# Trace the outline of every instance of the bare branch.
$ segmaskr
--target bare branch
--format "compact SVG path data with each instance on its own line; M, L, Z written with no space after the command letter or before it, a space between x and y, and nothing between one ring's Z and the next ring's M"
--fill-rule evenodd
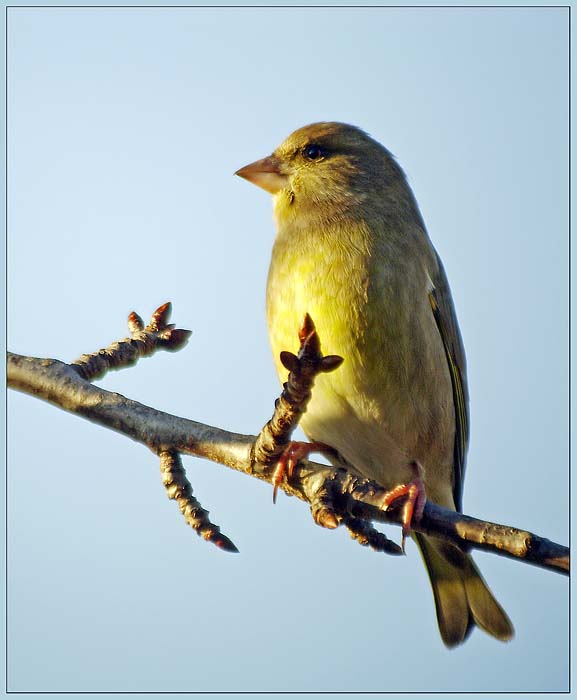
M161 451L160 456L160 461L162 480L167 492L168 497L177 501L180 510L188 524L196 531L198 535L211 542L225 551L237 553L238 549L230 539L220 532L220 528L209 520L209 512L203 509L199 501L194 497L191 485L187 478L179 453L172 451Z
M276 465L310 399L315 377L321 372L334 371L344 360L338 356L323 356L313 322L307 314L299 335L301 345L298 355L282 352L281 360L290 373L281 396L276 402L274 415L258 436L236 434L214 427L168 414L94 386L91 381L111 369L133 365L139 358L151 355L158 349L177 350L185 345L191 333L167 323L171 308L169 303L157 308L146 328L137 313L131 313L128 320L131 337L90 355L85 355L70 365L51 359L42 359L7 353L7 378L9 387L45 400L63 409L121 433L145 445L160 457L162 478L169 497L176 500L186 520L201 536L228 551L237 551L233 543L209 520L208 513L194 497L178 453L186 453L211 460L281 487L286 493L309 503L315 523L331 529L344 524L355 540L378 551L397 555L401 549L370 524L374 521L401 524L402 517L400 508L382 510L384 490L378 483L356 476L353 468L329 467L305 460L300 461L289 481L279 481ZM419 522L411 524L415 531L447 539L461 547L485 549L562 573L569 572L569 549L526 531L483 521L428 503ZM319 450L338 456L330 446L318 444ZM340 456L338 463L350 467Z
M402 548L373 527L366 521L350 516L343 519L343 523L347 528L352 538L363 546L368 546L375 551L396 555L403 555L404 552Z
M155 310L149 323L145 328L144 323L139 315L132 311L128 318L128 325L131 337L116 342L94 353L83 355L70 365L86 380L91 381L101 378L111 369L120 369L134 365L140 358L150 356L160 349L170 351L177 351L186 345L191 334L190 330L176 329L174 324L167 324L172 308L171 303L167 302Z
M94 386L85 380L70 366L56 360L27 357L7 353L8 386L45 400L67 411L119 432L147 446L156 454L174 451L202 457L272 483L272 470L252 473L252 452L255 436L238 434L168 414ZM526 531L483 521L445 509L428 502L420 522L414 524L415 531L446 538L461 546L488 550L508 557L515 558L561 573L569 571L569 549ZM337 518L346 525L349 516L366 521L400 523L399 511L383 511L379 506L385 491L377 483L357 477L344 469L329 467L308 461L302 461L290 482L279 485L284 492L312 504L324 503L320 495L329 482L333 504L338 507Z
M313 321L307 313L299 333L300 347L298 355L285 351L281 353L280 359L283 365L290 372L287 381L283 386L283 392L276 402L273 416L262 429L254 444L252 458L256 470L259 465L269 466L275 463L286 447L297 425L309 402L315 378L319 373L330 372L338 368L344 362L342 357L334 355L324 357L321 352L319 339Z

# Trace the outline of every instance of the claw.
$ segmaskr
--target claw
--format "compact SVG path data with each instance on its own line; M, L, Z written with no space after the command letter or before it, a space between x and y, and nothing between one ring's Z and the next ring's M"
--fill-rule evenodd
M291 441L281 455L278 461L272 478L273 490L273 503L276 503L276 498L279 486L282 481L285 473L289 479L293 476L295 468L300 460L308 458L312 452L317 452L326 453L327 451L332 452L332 448L320 442L314 442L310 443L299 441Z
M384 495L381 507L386 511L393 502L402 497L406 497L402 512L402 540L401 547L404 554L405 550L405 543L406 537L410 534L412 522L419 522L422 516L427 499L425 488L421 476L421 469L417 462L412 464L415 472L415 477L411 482L404 484L400 484L389 491Z

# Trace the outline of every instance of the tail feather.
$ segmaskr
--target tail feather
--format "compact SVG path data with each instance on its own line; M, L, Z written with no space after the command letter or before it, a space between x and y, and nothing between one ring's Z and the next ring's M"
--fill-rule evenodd
M463 642L476 624L489 634L502 641L509 641L514 635L513 627L506 613L496 600L481 575L470 556L452 545L436 539L416 534L415 538L427 568L433 591L440 634L447 647L453 647Z

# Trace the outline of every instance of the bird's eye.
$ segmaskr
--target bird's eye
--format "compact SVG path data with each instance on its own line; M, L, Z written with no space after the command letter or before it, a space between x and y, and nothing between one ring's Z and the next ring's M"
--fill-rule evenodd
M306 159L312 161L318 161L323 159L326 155L325 149L320 146L315 144L311 144L305 148L303 154Z

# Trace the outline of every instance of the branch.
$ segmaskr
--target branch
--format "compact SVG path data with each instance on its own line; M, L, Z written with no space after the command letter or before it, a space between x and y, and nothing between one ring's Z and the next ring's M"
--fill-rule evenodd
M255 436L239 434L168 414L93 385L79 373L77 364L69 365L57 360L28 357L7 353L8 386L46 401L140 442L165 460L175 453L184 453L204 458L273 484L275 465L271 455L278 455L282 450L275 443L269 453L268 464L262 464L256 449L259 443ZM387 551L386 538L371 527L370 522L401 523L401 515L399 510L383 511L380 506L385 490L376 482L361 478L346 469L329 467L303 459L288 483L285 479L279 486L283 491L308 503L317 522L331 526L331 517L323 523L322 511L335 518L335 524L345 524L356 540L381 551ZM415 531L447 539L464 548L484 549L507 557L518 559L561 573L569 572L569 549L524 530L487 522L445 509L427 501L421 520L412 526ZM226 538L200 514L195 504L189 512L189 523L202 534L202 528L214 528L208 538L221 546ZM176 486L175 496L186 510L186 499L192 496L182 484ZM282 401L278 401L273 421L282 423ZM153 351L163 348L161 337L150 341ZM128 362L110 362L110 368L133 364L135 359L133 355ZM98 357L109 354L110 349L97 353ZM161 336L165 331L146 331ZM298 365L293 363L291 368L298 371ZM288 386L296 379L289 377ZM296 416L301 413L296 405Z
M212 523L208 516L208 511L202 508L201 504L193 495L191 486L187 478L179 453L172 451L162 451L160 455L161 473L163 482L169 498L176 500L186 521L200 536L226 551L236 553L238 549L230 539L220 532L220 528Z
M70 365L87 381L93 381L102 377L111 369L119 369L134 365L140 358L150 356L158 350L177 351L186 345L191 334L190 330L176 329L174 324L167 324L172 308L171 303L167 302L159 307L152 315L150 323L146 326L140 316L134 312L129 313L128 326L131 337L113 343L109 346L94 353L83 355Z

